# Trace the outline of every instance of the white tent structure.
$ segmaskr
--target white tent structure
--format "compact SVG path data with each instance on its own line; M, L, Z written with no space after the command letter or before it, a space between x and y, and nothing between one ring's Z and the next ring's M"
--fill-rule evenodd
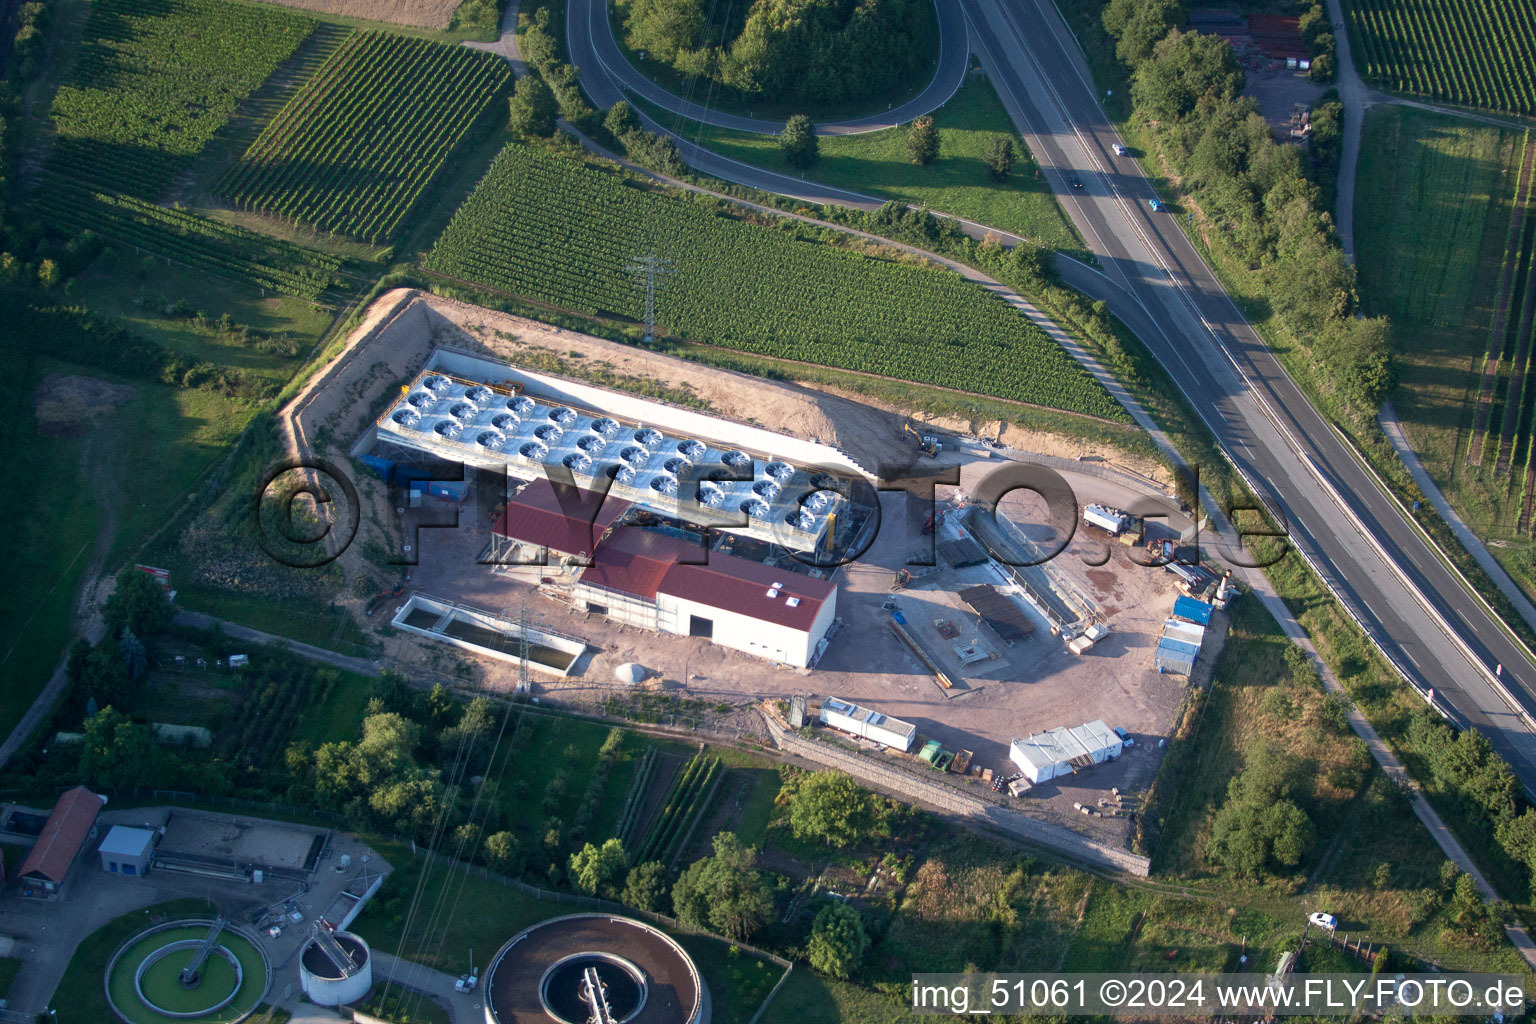
M1100 719L1074 727L1060 727L1022 739L1015 738L1010 745L1010 757L1032 783L1043 782L1119 756L1124 745L1117 734Z

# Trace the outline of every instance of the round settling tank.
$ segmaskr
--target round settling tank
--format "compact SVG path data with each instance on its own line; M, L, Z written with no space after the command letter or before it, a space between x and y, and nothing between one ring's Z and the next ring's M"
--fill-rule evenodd
M300 957L300 979L303 992L317 1005L339 1006L361 1001L372 987L372 965L369 947L363 939L349 932L338 931L333 933L334 947L317 937L312 937L306 942ZM347 955L338 956L338 948Z
M642 921L602 914L579 914L556 918L530 927L510 940L491 961L484 977L485 1024L585 1024L589 1017L591 983L595 984L615 1024L710 1024L708 993L692 959L671 937Z

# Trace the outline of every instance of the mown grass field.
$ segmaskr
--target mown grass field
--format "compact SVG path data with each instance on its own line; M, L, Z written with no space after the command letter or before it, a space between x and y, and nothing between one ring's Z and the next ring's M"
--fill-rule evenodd
M945 105L933 114L941 139L939 156L925 167L910 160L905 127L857 135L820 137L820 160L807 171L808 178L834 186L929 208L1009 231L1052 249L1078 249L1082 244L1040 174L988 79L972 74ZM781 172L796 173L784 162L777 138L688 123L676 127L683 134L730 158ZM988 143L995 134L1012 137L1020 159L1007 183L992 182L983 159ZM665 126L673 127L675 118L652 111Z
M1493 549L1529 587L1536 583L1523 551L1530 540L1517 535L1524 481L1523 465L1500 473L1497 460L1500 421L1490 422L1492 452L1477 465L1468 464L1493 319L1501 301L1499 286L1525 133L1399 107L1379 107L1367 117L1358 177L1355 216L1361 298L1368 311L1392 317L1401 380L1392 400L1425 467L1475 530L1510 545ZM1491 397L1501 412L1508 389L1508 359L1504 360Z

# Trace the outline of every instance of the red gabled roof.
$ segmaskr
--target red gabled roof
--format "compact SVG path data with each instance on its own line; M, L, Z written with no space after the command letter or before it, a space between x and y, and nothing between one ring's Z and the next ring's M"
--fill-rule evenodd
M736 556L710 552L707 565L678 564L671 567L659 587L660 593L737 613L803 631L810 629L824 602L836 589L831 582Z
M836 590L834 583L736 556L708 550L677 536L636 527L621 527L601 543L591 565L583 571L580 582L600 586L652 601L660 593L801 630L809 630L826 599Z
M1308 57L1308 49L1299 29L1298 17L1271 15L1251 15L1248 20L1249 31L1256 45L1264 54L1273 58L1294 58L1303 59Z
M529 484L512 500L493 528L495 533L526 544L549 549L562 554L591 554L606 531L629 507L629 501L566 484L557 484L542 478Z
M87 839L105 800L81 785L63 793L19 870L20 877L40 877L61 885L69 868Z
M604 587L653 601L661 582L669 570L680 561L702 561L707 557L716 557L699 546L672 535L633 527L620 527L599 546L591 566L583 571L580 582Z

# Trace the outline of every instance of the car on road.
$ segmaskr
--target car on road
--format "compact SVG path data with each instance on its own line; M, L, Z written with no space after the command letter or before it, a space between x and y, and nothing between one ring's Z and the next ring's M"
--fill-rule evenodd
M1324 929L1331 932L1335 930L1337 926L1337 918L1331 914L1320 912L1315 912L1310 914L1308 920L1311 925Z
M1113 145L1113 150L1116 156L1126 156L1128 151L1126 147L1122 144L1117 143Z
M1081 179L1076 175L1072 175L1069 182L1071 187L1074 189L1080 189L1083 187Z
M1124 747L1129 748L1135 745L1134 739L1125 728L1116 726L1112 729L1122 741Z

